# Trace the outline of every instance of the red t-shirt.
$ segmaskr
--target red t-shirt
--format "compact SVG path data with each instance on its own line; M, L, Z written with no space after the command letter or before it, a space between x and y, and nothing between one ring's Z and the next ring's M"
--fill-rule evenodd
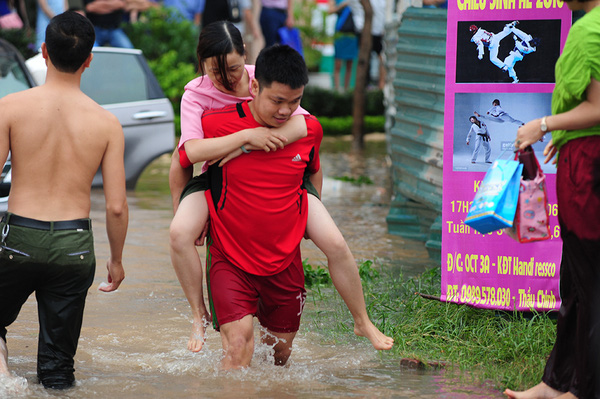
M215 164L209 168L211 189L205 191L211 219L210 232L213 243L234 265L251 274L269 276L284 270L299 253L297 249L305 233L308 207L306 190L303 186L303 177L306 170L310 173L316 173L320 168L319 149L323 134L320 123L312 116L306 114L307 136L274 152L254 151L248 154L243 154L228 162L221 168ZM241 130L261 126L252 116L247 101L217 110L205 111L202 120L205 137L222 137Z

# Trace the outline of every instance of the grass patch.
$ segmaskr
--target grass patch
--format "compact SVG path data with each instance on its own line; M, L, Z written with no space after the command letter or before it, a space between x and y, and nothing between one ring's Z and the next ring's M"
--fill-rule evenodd
M551 350L555 337L555 320L547 314L541 313L527 314L479 309L427 299L416 293L440 296L441 273L439 268L433 268L414 278L406 278L402 275L381 268L375 269L373 261L365 261L359 267L368 311L374 323L385 333L396 340L390 355L400 358L414 358L426 364L443 363L448 368L460 371L462 377L470 379L474 382L492 386L496 389L524 389L539 383L547 357ZM330 284L326 289L323 285L309 291L309 300L316 308L313 324L322 332L330 337L345 340L341 335L353 332L351 316L340 297Z
M349 176L343 176L333 177L334 180L337 180L350 183L357 186L366 185L371 185L375 183L367 176L362 175L357 178L356 178Z

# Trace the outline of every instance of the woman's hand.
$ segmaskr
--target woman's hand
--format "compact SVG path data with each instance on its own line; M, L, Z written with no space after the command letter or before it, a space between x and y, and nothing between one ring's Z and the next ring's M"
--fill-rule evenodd
M543 153L546 157L544 161L544 163L548 163L549 161L553 159L553 160L552 164L556 164L557 160L555 157L557 150L553 143L553 142L552 138L549 143L546 146Z
M238 132L246 135L246 144L243 146L248 150L262 150L268 152L283 148L288 139L273 129L262 127L258 127L256 128L248 129ZM221 167L230 160L242 155L242 150L239 147L222 158L208 161L209 166L219 162L219 167Z
M274 151L284 148L284 143L288 141L285 137L272 129L263 127L248 130L247 140L249 145L244 146L250 150L263 150L267 152Z
M516 140L514 145L517 149L524 150L528 146L533 144L540 140L543 137L544 133L541 129L541 118L539 119L535 119L531 121L526 124L519 127L517 131L517 135Z

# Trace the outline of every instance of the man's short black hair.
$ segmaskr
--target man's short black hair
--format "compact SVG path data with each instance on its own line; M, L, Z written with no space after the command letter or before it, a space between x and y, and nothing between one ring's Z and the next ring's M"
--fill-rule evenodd
M293 89L297 89L305 86L308 82L308 71L303 57L295 50L289 46L276 44L272 46L265 48L259 53L255 65L255 77L258 81L260 85L260 89L270 87L273 82L277 82L288 86Z
M62 72L74 73L81 67L88 57L93 47L95 40L95 32L92 24L87 17L73 11L67 11L52 18L47 27L45 41L49 57L56 69Z

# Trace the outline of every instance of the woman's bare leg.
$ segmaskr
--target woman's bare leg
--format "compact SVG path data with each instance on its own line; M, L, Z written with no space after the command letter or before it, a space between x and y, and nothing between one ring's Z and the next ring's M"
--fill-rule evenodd
M329 271L334 285L350 311L354 319L354 331L356 335L368 338L374 347L379 350L389 350L393 345L394 340L381 332L371 321L367 313L362 286L355 259L337 226L320 200L314 196L309 194L309 212L307 226L308 237L327 255Z
M203 291L203 273L202 264L196 246L196 241L201 234L206 224L208 217L208 209L204 191L193 193L185 197L181 202L171 223L170 230L170 251L172 263L185 295L191 307L193 318L192 332L188 342L188 349L195 352L201 351L205 338L205 329L210 319L204 300Z
M353 64L354 60L346 60L345 66L346 65L344 80L344 87L345 91L349 91L350 87L350 81L352 74Z
M334 59L334 75L333 73L334 87L335 91L338 92L340 91L340 77L341 71L342 61L343 60L335 58L337 59Z

